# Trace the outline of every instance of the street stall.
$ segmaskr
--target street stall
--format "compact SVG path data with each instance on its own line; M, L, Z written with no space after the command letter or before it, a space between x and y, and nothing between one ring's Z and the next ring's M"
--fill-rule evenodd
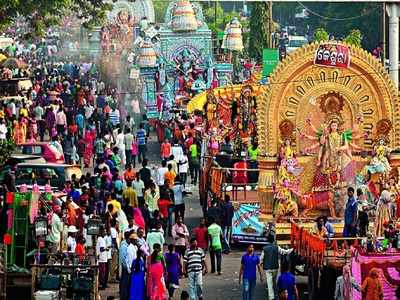
M7 232L3 238L4 245L5 271L7 294L11 293L25 299L57 299L61 298L88 299L97 299L98 291L98 268L95 257L88 255L84 257L78 257L65 251L50 253L46 246L46 237L48 233L48 216L42 212L50 210L54 194L50 193L33 192L6 192L7 216ZM87 226L87 234L95 237L99 233L100 221L96 219L89 219ZM61 238L60 250L65 250L64 242ZM62 200L62 194L55 194L59 196Z

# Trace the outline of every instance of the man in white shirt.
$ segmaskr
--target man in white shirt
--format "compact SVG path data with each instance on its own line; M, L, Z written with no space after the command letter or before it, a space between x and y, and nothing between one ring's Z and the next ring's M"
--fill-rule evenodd
M72 225L68 227L68 231L67 246L68 253L73 255L74 253L75 255L76 243L76 233L78 232L77 228L73 225Z
M183 158L183 150L181 146L181 145L178 144L176 140L174 144L171 148L171 155L175 156L174 157L175 162L178 162L182 160Z
M116 145L115 145L118 149L118 155L121 159L121 166L125 166L126 162L125 151L125 141L124 143L125 137L120 127L118 130L118 133L116 137Z
M127 269L129 274L131 274L132 265L137 256L137 251L138 249L136 245L134 244L136 243L135 241L138 237L136 233L132 233L129 237L129 244L127 250L126 263Z
M99 271L99 283L100 289L104 289L107 287L108 275L107 269L108 259L108 255L106 242L105 238L106 234L106 230L102 227L100 236L97 238L96 249L96 254L98 259Z
M168 170L167 165L167 163L164 159L161 164L163 165L157 170L156 177L156 184L159 186L163 186L164 184L165 174Z
M138 173L136 174L136 178L133 182L132 185L136 193L139 205L143 204L144 200L144 191L145 187L144 183L140 178L140 174Z
M60 249L61 234L63 230L63 223L61 220L62 213L61 208L58 204L53 207L53 212L54 212L51 219L50 232L47 236L47 241L51 243L50 251L53 255L54 254Z

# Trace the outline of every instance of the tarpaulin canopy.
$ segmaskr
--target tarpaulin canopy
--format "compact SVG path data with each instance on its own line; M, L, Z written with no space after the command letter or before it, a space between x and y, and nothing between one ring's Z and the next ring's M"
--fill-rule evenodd
M243 86L247 85L251 85L255 91L261 92L263 90L263 86L258 82L261 79L260 72L257 72L252 75L252 82L243 83L243 84L225 86L216 88L212 90L213 94L218 97L219 91L223 96L225 92L230 94L232 87L236 92L240 92ZM187 105L187 112L191 113L196 110L202 111L207 101L207 93L210 91L205 91L196 95L191 99Z

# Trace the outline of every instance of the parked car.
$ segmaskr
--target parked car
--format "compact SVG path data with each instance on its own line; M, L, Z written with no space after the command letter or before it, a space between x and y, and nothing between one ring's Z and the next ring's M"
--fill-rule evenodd
M289 36L287 45L286 46L286 53L288 54L292 52L306 44L308 44L308 41L306 37L302 36Z
M34 178L40 187L44 187L49 179L52 190L57 191L62 190L66 181L71 180L72 175L75 174L78 179L82 176L82 172L80 166L76 165L61 164L49 163L19 163L16 167L15 175L16 179L16 186L19 188L22 184L26 184L28 187L28 189L31 189L33 182ZM0 181L2 182L6 173L8 170L7 168L3 168L0 173Z
M15 154L11 154L10 159L15 162L18 163L46 163L46 161L42 156L38 155L29 154L25 154L13 153Z
M51 142L36 142L32 143L26 143L18 145L17 146L17 152L30 155L32 155L30 154L42 156L48 163L57 163L61 164L65 163L64 156L63 152L58 149L54 146L53 146Z

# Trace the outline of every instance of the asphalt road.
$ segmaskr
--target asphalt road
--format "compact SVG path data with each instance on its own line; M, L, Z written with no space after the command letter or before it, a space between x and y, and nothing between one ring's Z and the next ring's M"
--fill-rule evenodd
M234 246L230 255L223 255L222 260L222 275L218 276L214 274L206 274L203 278L203 297L207 300L232 300L241 299L241 287L238 282L238 277L240 266L240 259L246 249L245 245ZM199 201L198 186L189 185L187 190L192 192L192 195L186 196L185 201L186 208L185 217L185 222L190 232L199 222L199 220L202 216L202 210ZM154 136L148 146L149 152L149 159L152 164L159 164L159 148ZM254 299L266 299L266 294L265 283L258 280ZM118 284L113 284L106 290L101 292L102 299L107 299L107 296L114 296L118 299ZM174 299L178 299L182 290L188 290L188 283L186 277L180 281L180 288L174 292ZM210 270L210 262L208 254L206 258L208 267ZM303 288L305 283L304 278L300 278ZM302 292L302 299L307 299L306 295ZM260 253L260 248L256 252Z

